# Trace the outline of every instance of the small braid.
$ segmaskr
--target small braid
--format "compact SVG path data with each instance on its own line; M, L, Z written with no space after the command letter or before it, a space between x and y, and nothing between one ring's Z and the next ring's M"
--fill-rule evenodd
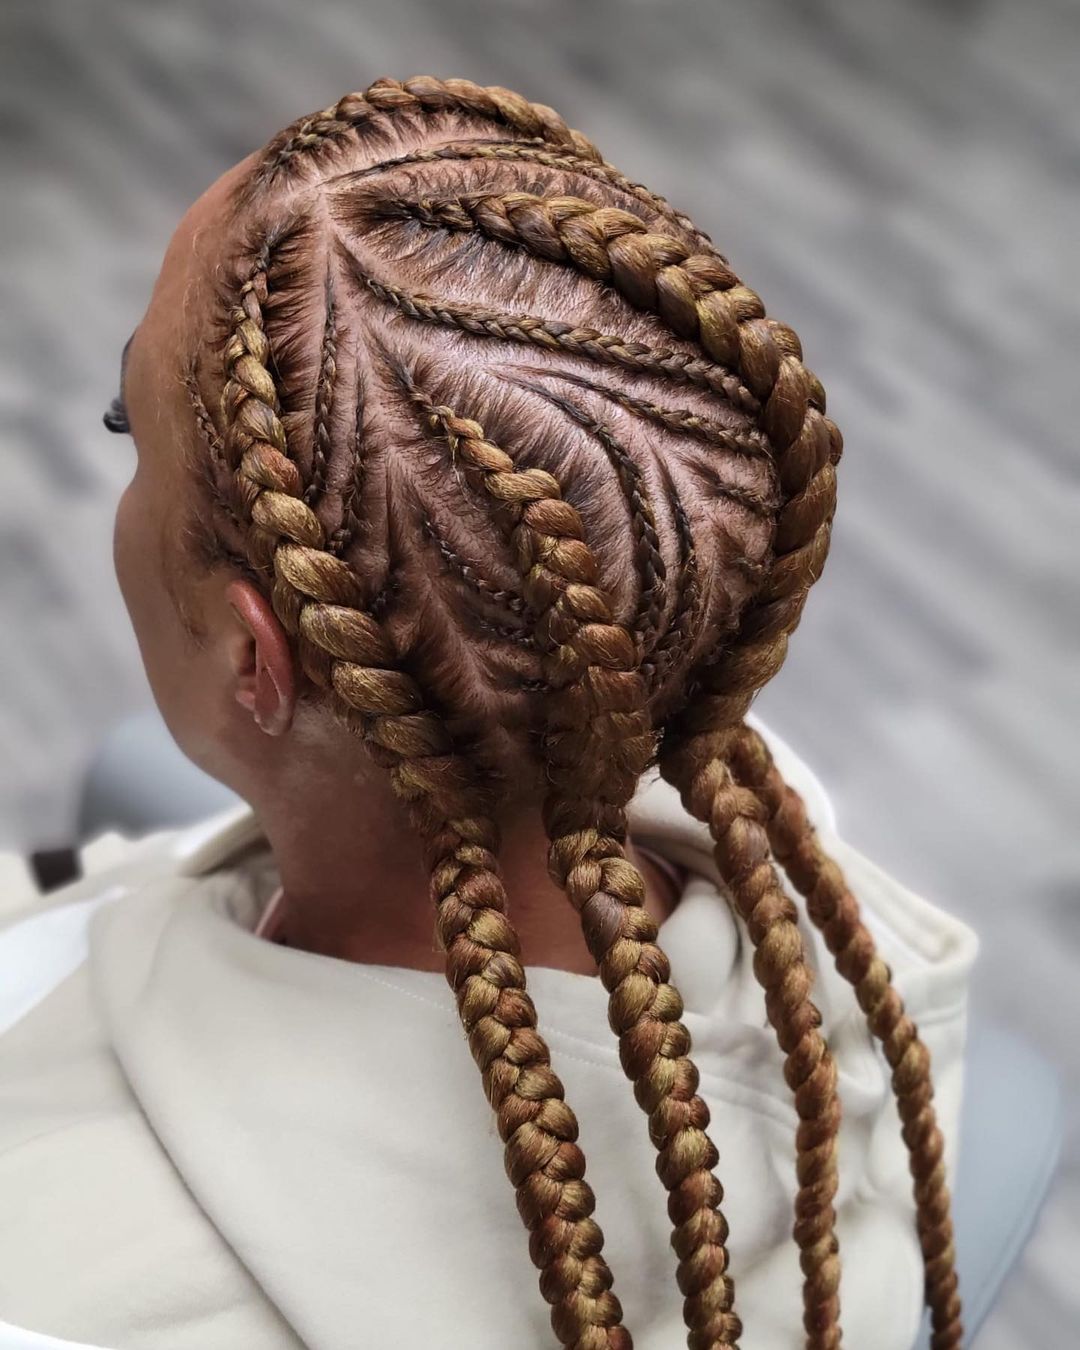
M552 872L581 918L586 941L609 995L609 1021L619 1037L622 1064L650 1121L650 1135L659 1152L657 1171L670 1194L669 1208L691 1350L723 1350L736 1345L742 1326L732 1310L734 1290L728 1273L727 1224L719 1208L724 1192L713 1170L720 1156L708 1135L709 1109L700 1095L679 993L669 982L670 966L656 942L657 924L644 907L644 880L625 856L626 806L654 748L633 637L612 619L609 600L596 583L597 565L583 538L582 522L551 474L536 468L517 469L509 453L487 440L480 424L432 401L403 368L398 378L428 423L445 437L454 457L476 476L483 488L509 515L526 598L540 616L538 629L548 649L543 668L552 685L546 737L548 770L553 786L544 806Z
M680 662L693 644L703 599L696 548L689 519L677 487L662 460L660 466L671 505L680 553L677 594L674 609L667 629L661 637L652 655L654 681L658 682Z
M468 587L486 601L501 606L519 619L526 611L525 601L520 595L513 591L495 586L479 573L476 565L463 558L452 549L428 517L424 517L421 526L424 536L431 541L450 570Z
M524 314L511 314L476 305L451 303L389 285L364 272L358 261L351 259L354 275L379 299L391 305L411 319L441 327L459 329L475 336L536 346L548 351L564 351L600 364L619 367L679 383L691 384L718 394L740 410L756 413L760 411L759 401L730 371L714 363L668 348L653 349L646 344L590 328Z
M524 161L606 183L634 199L688 233L703 250L713 248L711 238L688 217L674 208L661 196L628 178L605 161L596 162L571 153L561 153L543 148L535 144L510 141L468 141L423 148L341 175L349 183L359 182L400 167L439 162L477 160L497 162Z
M349 443L350 453L350 471L347 484L342 493L340 523L329 538L327 548L334 556L341 557L361 529L362 524L358 510L367 469L364 441L365 400L363 380L357 365L356 374L355 411Z
M506 914L506 895L497 868L498 833L491 817L492 805L414 678L399 667L392 643L364 604L361 584L348 565L327 552L323 526L304 500L300 473L288 453L262 313L267 296L266 256L258 255L231 314L232 332L225 349L226 382L222 396L226 453L251 490L250 517L258 552L273 562L273 608L288 633L298 641L303 668L319 685L333 690L349 720L406 804L424 840L436 904L437 936L446 954L448 978L503 1139L507 1172L517 1191L518 1206L532 1237L530 1249L559 1342L576 1350L629 1350L631 1342L602 1252L603 1235L591 1217L595 1198L586 1182L575 1117L566 1103L526 989L518 939Z
M337 368L337 337L335 303L332 275L328 268L325 287L325 316L316 389L312 468L310 480L304 491L304 501L313 507L324 492L327 464L331 449L331 423Z
M687 409L670 409L631 395L613 386L590 379L570 371L517 367L524 373L558 379L600 395L628 411L674 434L688 434L716 448L752 459L770 460L772 452L766 437L756 428L731 429L712 422Z
M223 457L223 443L204 400L193 369L185 374L183 381L194 416L196 428L209 453L209 460L219 464Z
M744 725L735 748L735 773L765 807L767 831L774 853L798 892L805 897L810 917L822 933L839 971L852 985L871 1032L881 1041L889 1065L914 1182L918 1232L926 1270L926 1301L932 1312L932 1350L954 1350L963 1341L949 1196L945 1175L944 1141L934 1113L929 1053L894 986L890 972L860 916L859 906L836 863L823 852L800 795L785 782L760 734Z
M512 91L497 86L483 87L464 79L441 80L428 76L417 76L402 82L386 78L376 81L363 91L347 94L335 104L294 123L269 144L240 201L246 202L295 166L297 160L314 154L328 144L339 144L378 116L453 111L505 126L518 135L555 145L586 161L602 163L598 149L584 136L571 128L547 105L531 103Z

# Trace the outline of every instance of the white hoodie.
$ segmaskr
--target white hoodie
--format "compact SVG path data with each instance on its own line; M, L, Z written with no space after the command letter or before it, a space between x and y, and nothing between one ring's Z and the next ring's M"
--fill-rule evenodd
M83 852L88 876L43 898L0 934L0 1350L362 1350L530 1350L555 1344L493 1122L444 977L435 973L339 961L275 945L252 932L279 879L255 814L242 803L193 828L158 832L138 842L104 835ZM673 788L650 775L631 804L631 834L643 845L691 870L685 892L659 934L681 992L717 1146L743 1350L792 1350L802 1343L799 1264L791 1235L796 1117L745 936L720 887L707 829L686 814ZM529 966L527 979L552 1056L576 1115L616 1289L638 1350L672 1350L685 1343L665 1201L643 1115L621 1070L599 978ZM843 1111L838 1204L845 1341L864 1350L911 1350L920 1318L922 1276L907 1163L884 1060L815 930L803 924L818 976L814 995L838 1068ZM955 1173L968 981L977 941L968 927L907 891L838 838L822 786L780 740L767 733L782 772L802 792L825 845L845 871L930 1051L950 1179Z

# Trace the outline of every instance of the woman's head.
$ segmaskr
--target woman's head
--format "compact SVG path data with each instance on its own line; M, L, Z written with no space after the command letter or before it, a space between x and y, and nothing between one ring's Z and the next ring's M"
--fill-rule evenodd
M127 387L141 464L117 516L116 564L159 704L184 750L222 778L258 763L270 733L296 732L334 758L362 747L388 778L422 838L448 977L506 1147L506 1160L559 1340L585 1350L627 1345L570 1111L538 1030L498 863L500 812L541 806L551 876L569 897L610 998L609 1018L659 1155L692 1347L732 1346L738 1337L716 1160L678 995L626 847L626 807L645 768L655 762L714 835L718 868L747 927L800 1117L796 1240L801 1248L806 1326L816 1347L837 1344L836 1076L813 1004L796 916L771 861L773 823L811 891L821 878L816 854L742 719L755 693L775 672L827 553L841 440L792 330L773 320L696 225L616 170L551 111L506 91L423 78L381 82L295 124L217 183L182 223L130 352ZM955 1319L924 1061L906 1073L927 1236L945 1317ZM832 873L817 910L856 980L874 949ZM899 1005L877 965L866 1008ZM918 1043L902 1032L897 1055Z
M170 246L152 301L131 345L126 386L141 462L117 518L117 566L155 693L178 741L207 768L220 771L213 738L200 735L228 662L196 680L185 676L233 578L245 578L266 603L264 630L273 630L274 543L281 535L249 519L272 448L296 466L275 510L294 496L324 554L355 579L355 605L372 614L458 738L472 746L491 778L536 799L544 780L536 749L548 683L510 509L481 486L449 434L448 417L479 423L475 439L510 454L517 469L551 475L579 518L615 620L633 635L656 727L683 700L692 674L723 651L771 571L778 514L799 483L783 482L775 441L816 434L817 516L796 542L816 545L794 588L804 592L823 556L831 505L831 464L839 445L789 330L760 318L762 307L688 221L608 168L579 134L515 96L417 80L406 89L388 82L293 127L224 176L187 214ZM301 708L342 706L327 690L331 652L303 626L290 633ZM146 593L149 530L169 606ZM258 604L241 584L227 594L257 620ZM769 661L743 681L747 695L772 672Z

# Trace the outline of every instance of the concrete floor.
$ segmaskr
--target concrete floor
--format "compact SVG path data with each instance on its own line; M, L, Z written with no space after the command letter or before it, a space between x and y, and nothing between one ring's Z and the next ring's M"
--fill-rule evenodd
M984 939L975 1010L1027 1033L1061 1066L1071 1097L1066 1153L1051 1202L977 1347L1072 1347L1080 1320L1080 1116L1077 1112L1080 939L1076 692L1080 685L1077 587L1080 485L1075 228L1080 170L1080 7L1071 0L955 0L944 3L755 0L755 4L418 0L233 0L171 4L134 0L7 0L0 15L3 182L0 557L0 744L0 844L27 848L65 841L72 827L79 776L105 728L150 700L111 569L110 520L135 452L99 426L117 381L120 349L143 308L163 247L181 211L214 176L290 119L382 74L458 74L519 89L556 106L617 164L697 217L774 313L795 326L847 439L834 550L784 669L758 709L806 755L832 790L847 837L918 889L972 921Z

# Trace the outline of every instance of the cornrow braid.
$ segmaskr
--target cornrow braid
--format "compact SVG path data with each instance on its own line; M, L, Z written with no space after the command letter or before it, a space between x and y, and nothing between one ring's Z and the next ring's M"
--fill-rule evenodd
M523 614L527 608L524 599L516 592L495 586L480 575L475 565L467 561L453 551L429 518L425 517L421 522L423 533L431 540L450 569L469 587L485 599L502 606L516 616Z
M680 553L677 594L672 616L653 653L653 673L654 683L662 679L683 657L694 641L696 624L703 600L696 548L689 519L677 487L666 466L661 461L660 468L672 510Z
M790 329L766 318L760 298L742 283L726 261L717 252L695 253L690 245L669 235L651 232L637 216L618 208L602 207L579 198L518 192L501 194L463 194L448 198L394 198L372 207L377 215L410 217L433 226L462 231L477 230L501 242L523 248L541 258L570 265L601 282L612 285L634 305L662 318L678 336L699 341L712 359L735 371L745 367L752 394L769 401L761 410L762 428L772 441L786 443L802 424L806 401L822 402L820 383L801 365L798 339ZM746 326L749 319L766 322L774 345L799 368L771 368L771 362L756 368L752 362L754 330Z
M561 411L591 434L602 447L615 468L631 518L631 528L636 542L635 557L639 574L641 594L632 626L645 657L643 673L648 681L653 673L652 663L647 658L656 642L666 604L666 566L660 549L653 506L643 474L631 455L606 425L578 405L548 389L543 384L517 377L507 376L508 381L529 390Z
M364 428L365 406L364 386L358 363L355 363L355 411L349 441L351 467L347 484L342 492L340 522L328 541L327 548L334 556L341 557L361 529L358 505L362 500L362 492L367 466L364 450Z
M416 76L402 82L386 78L373 82L365 91L348 94L334 104L291 125L269 144L240 201L245 203L256 192L267 188L304 158L314 155L328 144L338 144L378 117L411 113L456 112L509 128L515 134L564 148L585 161L602 162L598 149L584 136L571 128L547 105L532 103L512 91L496 86L484 87L463 79L440 80L429 76Z
M609 600L596 583L597 565L584 540L582 522L552 475L538 468L517 469L510 454L486 439L481 424L431 400L406 369L398 367L398 379L422 414L446 439L453 455L508 514L526 598L539 614L538 632L547 651L543 667L552 687L545 742L551 790L543 806L551 870L580 916L586 941L609 995L609 1022L619 1038L621 1061L649 1122L650 1136L659 1153L657 1171L669 1194L669 1212L691 1350L719 1350L736 1345L742 1326L733 1311L733 1285L728 1275L727 1224L719 1208L724 1192L713 1170L720 1156L708 1135L709 1109L700 1095L680 996L669 980L669 962L656 942L657 924L645 908L642 876L625 856L626 805L652 753L654 741L646 710L636 647L630 632L612 621Z
M766 826L773 852L800 894L806 899L808 914L822 933L839 971L852 985L871 1032L881 1041L890 1069L914 1182L918 1233L925 1266L927 1304L931 1310L933 1350L954 1350L963 1340L949 1195L945 1176L944 1141L934 1113L929 1053L893 984L891 975L860 915L859 907L836 863L823 852L800 795L785 782L761 736L749 726L742 727L734 751L735 772L742 783L755 793L767 813Z
M452 303L384 283L364 271L358 260L350 259L355 276L379 299L391 305L411 319L441 327L461 330L475 336L535 346L550 352L563 351L600 364L619 367L679 383L689 384L714 392L739 409L753 413L761 411L759 401L730 371L714 363L670 348L651 348L646 344L585 327L526 314L511 314L476 305Z
M553 377L602 396L633 414L674 434L687 434L726 452L754 459L771 460L771 449L765 436L755 428L731 429L714 423L687 409L670 409L631 395L613 386L564 370L555 372L538 368L518 368L523 373Z
M273 608L288 633L297 640L304 669L320 686L333 690L348 719L407 807L424 840L436 906L436 932L447 959L447 976L504 1143L507 1173L514 1185L556 1337L573 1350L629 1350L631 1342L602 1252L603 1235L591 1216L595 1199L584 1177L584 1158L576 1143L577 1123L553 1069L526 987L518 940L506 913L506 897L497 866L498 837L490 802L415 679L399 666L392 642L365 606L362 588L353 570L327 551L323 526L304 500L301 476L288 451L262 311L267 297L266 251L257 256L231 314L232 332L225 349L226 382L222 396L227 454L252 491L250 517L259 552L274 565Z
M304 501L314 507L324 490L327 464L331 448L331 422L337 367L337 339L335 302L332 275L328 268L325 286L325 316L316 389L312 468L310 480L304 491Z
M193 368L184 375L183 380L198 432L209 453L210 461L221 462L223 455L223 443L201 393Z
M358 182L393 169L418 164L476 159L495 162L524 161L603 182L636 200L692 236L702 249L713 248L711 238L688 217L674 208L666 199L627 177L605 161L594 161L576 154L556 152L533 143L499 140L457 142L419 149L345 174L334 180L335 184Z
M750 389L761 401L760 424L777 451L781 489L788 486L778 452L788 456L823 393L795 355L799 342L791 330L764 317L764 306L717 254L693 254L690 246L672 237L651 233L635 215L575 198L513 193L463 195L448 199L398 197L373 209L376 214L407 216L450 229L475 230L541 258L576 269L617 290L633 304L661 317L679 336L697 339L711 356L751 367ZM725 762L710 756L701 764L693 749L666 758L687 809L711 825L722 875L728 879L755 946L755 972L765 991L767 1012L786 1057L785 1071L799 1114L795 1235L804 1274L804 1325L811 1350L832 1350L839 1342L839 1265L833 1202L837 1187L836 1142L840 1118L835 1064L819 1029L820 1015L810 999L811 980L793 907L770 864L767 837L754 815L761 810L753 794L737 790ZM761 352L752 324L762 326L782 359L752 368L749 354ZM579 752L585 736L568 738ZM558 824L548 834L559 840Z

